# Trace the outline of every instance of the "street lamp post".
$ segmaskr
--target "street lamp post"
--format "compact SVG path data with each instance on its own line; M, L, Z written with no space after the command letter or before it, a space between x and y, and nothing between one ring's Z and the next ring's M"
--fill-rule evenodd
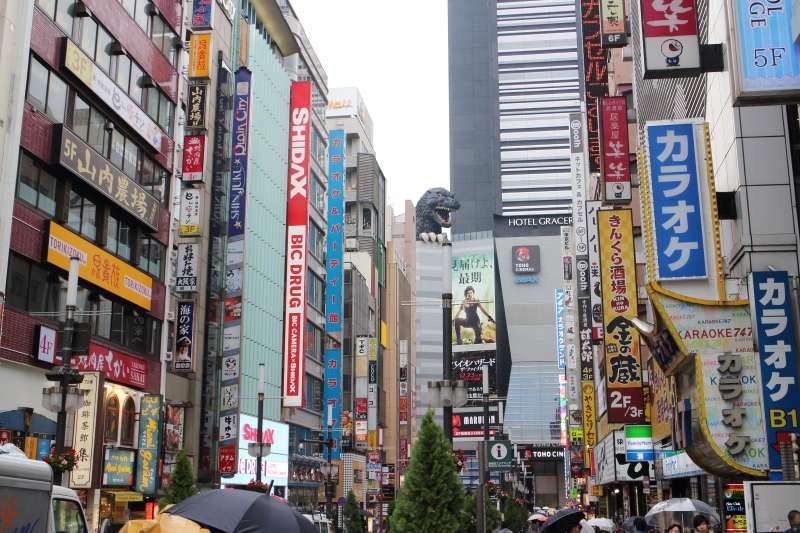
M261 484L262 472L263 442L263 416L265 389L265 363L260 363L258 367L258 388L257 390L258 398L257 417L258 415L257 426L257 436L258 452L256 468L256 479L257 483Z
M71 361L75 331L75 312L77 308L77 296L78 276L80 257L71 257L68 280L64 323L62 341L62 364L44 375L50 381L59 383L59 387L47 388L43 390L43 405L52 410L57 410L57 423L55 445L55 453L60 454L65 450L66 418L68 411L79 407L82 396L77 387L83 380L83 376L71 366ZM54 482L59 485L62 483L62 473L54 470Z

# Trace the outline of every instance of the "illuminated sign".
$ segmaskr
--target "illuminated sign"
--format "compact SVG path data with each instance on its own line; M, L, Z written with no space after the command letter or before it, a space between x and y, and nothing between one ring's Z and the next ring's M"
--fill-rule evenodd
M310 123L311 115L311 86L309 81L295 81L291 87L290 114L290 133L287 215L287 230L284 333L284 366L283 387L284 407L300 407L304 405L306 307L307 247Z
M187 188L181 192L181 200L179 218L179 229L178 234L181 236L191 236L200 234L201 222L201 206L202 190Z
M143 494L152 494L156 492L157 486L162 425L162 397L158 394L145 394L140 401L139 416L138 451L137 471L135 489Z
M47 262L69 272L71 256L80 258L79 278L87 281L147 310L151 309L152 289L152 278L66 229L51 221L48 241Z
M208 85L205 83L195 83L188 86L188 108L186 112L186 127L204 129L206 126L206 104L208 92Z
M629 157L629 147L627 109L627 102L624 96L617 97L604 97L600 99L602 154L602 168L605 198L607 202L615 202L628 203L631 199L631 177Z
M192 4L191 19L191 26L192 30L209 30L213 28L213 17L214 11L213 0L193 0Z
M194 182L203 182L203 172L205 164L206 148L206 134L193 134L184 136L182 159L182 181L189 183Z
M95 371L102 372L108 380L138 388L145 388L147 379L148 365L146 360L90 341L88 355L73 356L71 360L72 365L80 372Z
M176 292L196 292L198 287L198 267L200 251L200 245L193 243L182 243L178 245L178 255L176 269L176 279L175 288Z
M600 0L600 11L602 42L603 46L608 48L624 46L627 42L626 20L625 13L625 4L624 0Z
M700 59L700 48L697 21L697 9L695 0L641 0L642 49L644 58L645 78L656 77L675 77L691 75L697 73L701 66Z
M212 50L212 34L208 32L206 33L192 33L190 37L189 46L189 57L188 76L191 78L208 78L210 73Z
M595 0L580 0L583 44L584 86L587 116L589 162L591 172L599 172L601 167L599 133L598 98L608 95L608 65L605 51L602 46L599 2Z
M193 370L194 330L195 305L193 301L178 301L176 306L177 310L175 352L173 356L173 362L172 366L174 372L190 372Z

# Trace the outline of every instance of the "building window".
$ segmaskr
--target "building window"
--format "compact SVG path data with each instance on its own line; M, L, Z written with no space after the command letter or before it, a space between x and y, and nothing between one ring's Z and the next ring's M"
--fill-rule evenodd
M97 235L97 220L96 213L97 209L95 204L78 193L74 190L70 191L68 220L66 226L85 236L90 240L95 240Z
M132 231L129 223L110 214L109 213L107 221L107 235L105 248L112 253L119 256L129 262L131 257L132 235Z
M308 409L321 412L323 408L323 382L315 377L306 374L306 406Z
M308 303L317 310L321 312L323 311L323 295L324 285L322 280L312 272L309 270L307 279L308 285L307 293L308 299Z
M325 242L324 233L315 223L311 222L308 227L308 248L311 254L322 263L324 258Z
M53 73L49 71L45 65L33 56L30 56L29 74L26 100L39 111L43 112L57 123L63 123L66 106L67 94L67 84Z
M97 39L95 57L95 61L105 72L110 74L111 70L111 66L112 56L110 52L110 48L113 40L110 34L102 27L98 26L97 35Z
M366 232L372 232L372 211L370 207L366 207L362 209L362 230Z
M119 398L113 393L107 397L104 416L104 442L109 443L116 443L118 439L119 419L120 411Z
M310 181L310 201L311 203L319 213L324 215L326 213L325 206L325 201L326 191L322 184L318 179L316 175L312 172L312 178Z
M313 358L321 361L323 358L323 331L311 322L307 322L306 341L306 354Z
M136 414L136 409L134 399L129 396L125 401L122 411L120 438L120 444L124 446L133 446L134 442L134 434Z
M154 239L141 233L139 243L139 253L138 266L143 270L160 279L162 270L162 265L164 254L164 246Z
M51 216L54 216L56 211L56 197L57 179L36 165L32 159L24 153L20 152L19 173L17 185L17 198L21 199L32 206L37 208Z
M95 293L89 298L89 306L91 313L91 331L93 335L108 339L111 335L111 326L112 302L101 294Z
M90 17L83 17L81 25L81 33L80 46L88 56L94 58L97 39L98 24Z

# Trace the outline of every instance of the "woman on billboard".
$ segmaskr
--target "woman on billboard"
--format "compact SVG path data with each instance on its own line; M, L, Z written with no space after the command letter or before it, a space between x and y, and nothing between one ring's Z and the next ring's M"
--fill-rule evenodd
M474 333L474 339L473 344L479 344L483 343L482 334L482 325L478 314L478 310L482 311L490 323L494 323L494 319L483 306L480 300L475 297L475 289L471 286L467 286L464 292L464 300L456 313L456 317L453 321L456 338L456 344L462 344L462 339L461 332L462 328L472 329ZM462 317L462 311L464 316Z

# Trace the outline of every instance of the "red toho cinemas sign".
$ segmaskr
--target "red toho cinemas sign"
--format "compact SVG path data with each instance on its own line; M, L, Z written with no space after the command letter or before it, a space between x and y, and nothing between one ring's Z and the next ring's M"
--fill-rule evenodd
M306 311L307 228L308 223L309 153L311 106L311 86L309 81L292 82L290 112L290 134L288 184L285 297L283 383L283 405L287 407L302 407L304 403L304 358Z

